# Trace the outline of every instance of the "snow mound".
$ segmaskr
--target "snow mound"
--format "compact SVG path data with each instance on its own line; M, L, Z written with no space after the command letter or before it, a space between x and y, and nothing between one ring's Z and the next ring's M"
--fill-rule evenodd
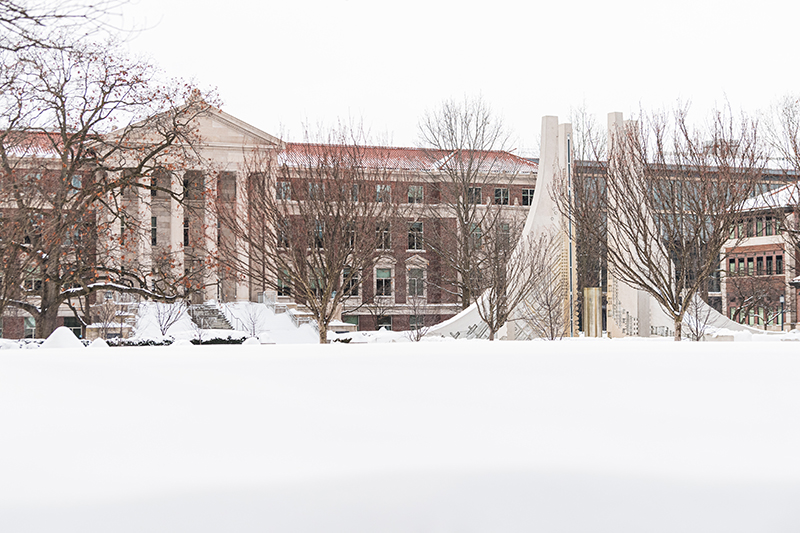
M0 339L0 350L11 349L19 349L20 347L18 342L12 340Z
M193 345L190 340L186 339L176 339L171 345L171 346L176 347L180 347L193 346Z
M249 337L241 344L244 345L260 345L261 343L258 338L254 337Z
M87 347L92 348L108 348L109 346L107 342L103 339L101 338L97 338Z
M275 344L275 342L272 338L270 334L267 332L263 332L258 335L258 339L261 345L262 344Z
M47 339L41 344L40 348L47 349L67 349L84 348L83 344L80 341L69 328L62 326L55 329Z

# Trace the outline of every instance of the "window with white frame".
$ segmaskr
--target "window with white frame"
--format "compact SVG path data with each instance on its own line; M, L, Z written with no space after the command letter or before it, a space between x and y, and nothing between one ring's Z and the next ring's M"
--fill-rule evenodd
M276 188L276 198L279 200L291 200L291 186L290 182L286 181L278 181Z
M157 243L157 229L158 225L156 216L152 216L151 219L151 245L156 247Z
M470 246L473 249L480 249L482 245L482 227L478 224L470 224L469 236Z
M308 183L309 191L309 200L323 200L325 193L325 187L323 183L313 182Z
M382 316L377 318L377 329L384 329L388 331L392 331L392 316Z
M409 225L408 240L408 250L423 250L423 222L414 222Z
M23 332L24 338L34 338L35 336L36 322L34 317L24 317L24 328Z
M509 205L509 188L495 188L494 193L494 203L498 205Z
M467 195L467 202L473 204L480 204L482 197L482 187L469 187Z
M408 189L408 203L423 203L423 199L424 190L422 185L410 185Z
M522 206L528 206L532 205L533 198L535 189L531 189L525 188L522 191Z
M424 297L424 270L421 268L408 268L407 275L408 295L411 297Z
M282 274L278 277L277 284L277 296L291 296L291 288L290 277L287 269L283 269Z
M276 239L278 248L289 248L289 221L286 219L282 219L278 221L276 229Z
M391 248L390 225L387 223L379 223L377 226L376 231L377 249L382 250L387 250Z
M377 184L376 187L376 202L391 202L391 186L388 184Z
M376 268L375 274L376 280L375 296L392 296L392 272L391 268Z
M343 283L342 283L344 295L350 297L359 296L359 285L360 283L358 271L354 271L349 267L343 268Z
M424 315L410 315L410 330L416 330L421 329L424 325Z

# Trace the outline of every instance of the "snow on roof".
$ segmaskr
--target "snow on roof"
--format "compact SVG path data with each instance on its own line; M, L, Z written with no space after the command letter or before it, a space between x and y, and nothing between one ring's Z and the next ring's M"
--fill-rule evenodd
M309 143L287 143L285 149L279 154L279 164L297 167L314 165L327 158L351 158L353 163L369 168L381 168L429 172L443 169L458 157L458 153L454 151L401 147L328 145ZM483 172L535 174L538 168L538 163L504 151L477 152L474 158L470 152L463 159L471 158L475 162L480 162L479 170Z
M3 140L5 146L9 157L18 158L28 157L47 158L51 158L60 157L55 147L60 145L61 141L57 133L33 132L9 132Z
M800 202L800 182L796 182L772 190L749 199L745 201L742 207L742 211L753 211L757 210L781 208L796 205Z

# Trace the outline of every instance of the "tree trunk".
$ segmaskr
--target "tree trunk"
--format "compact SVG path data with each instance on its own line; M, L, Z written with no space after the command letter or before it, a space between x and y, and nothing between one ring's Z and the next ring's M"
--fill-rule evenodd
M462 290L462 302L461 300L462 310L463 310L468 308L471 302L471 294L469 288L463 285Z
M319 343L322 344L327 344L328 340L327 339L327 326L320 321L318 321L319 339Z
M494 330L490 328L489 331L489 335L488 340L493 341L495 338L495 332Z
M677 341L681 341L682 339L682 318L676 318L674 321L675 331L675 335L674 340Z
M39 315L35 317L36 322L35 327L35 334L36 338L46 339L57 327L58 311L60 306L58 302L58 295L61 289L57 283L47 281L43 281L40 307L41 311Z

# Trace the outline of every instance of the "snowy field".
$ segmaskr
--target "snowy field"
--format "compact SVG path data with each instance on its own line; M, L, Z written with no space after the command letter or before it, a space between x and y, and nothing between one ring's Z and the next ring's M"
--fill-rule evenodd
M797 532L800 523L800 342L690 343L599 340L552 342L501 342L467 341L348 345L181 346L137 348L6 350L0 351L0 532L15 532L618 532Z

